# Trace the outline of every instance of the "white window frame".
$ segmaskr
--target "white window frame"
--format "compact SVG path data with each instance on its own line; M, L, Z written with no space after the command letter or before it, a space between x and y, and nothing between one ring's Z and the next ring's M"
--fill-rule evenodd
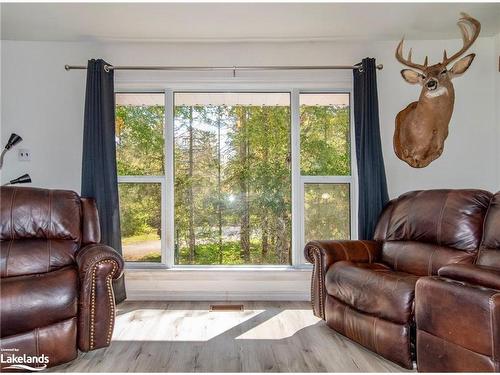
M161 89L137 89L118 84L115 94L122 93L165 93L165 119L164 124L165 148L165 169L164 176L118 176L118 183L143 183L152 182L161 183L162 200L161 209L161 248L161 262L126 262L126 267L138 269L159 268L193 270L215 270L219 269L228 270L278 270L310 268L311 264L307 264L303 253L305 229L304 220L304 184L309 183L348 183L350 187L350 209L351 239L357 239L357 206L358 196L354 125L354 108L352 98L352 85L343 83L339 86L334 84L326 85L309 85L301 83L295 85L260 83L244 83L228 84L200 82L201 83L181 83ZM292 220L291 264L286 265L174 265L175 231L174 213L175 209L174 186L174 129L172 125L174 121L174 96L175 92L223 92L290 93L291 127L291 133L290 146L291 150ZM315 93L323 94L336 93L349 94L350 114L350 130L351 176L302 176L300 170L300 94Z
M161 226L160 230L161 236L161 262L125 262L127 268L137 268L141 269L146 268L165 268L167 264L165 260L167 259L168 249L166 238L168 231L166 230L167 218L167 211L166 207L167 197L167 181L166 176L168 168L165 162L164 175L118 175L117 178L118 184L123 183L132 183L136 184L147 183L159 183L161 186L161 200L160 204L161 208ZM115 95L120 94L152 94L162 94L162 91L144 90L115 90ZM166 153L167 146L166 141L166 129L167 131L166 120L167 117L165 113L164 118L164 152ZM166 101L165 99L164 105L166 110Z
M352 90L299 90L297 94L295 106L297 110L295 122L297 127L296 131L298 139L297 144L298 149L295 154L298 166L294 169L298 175L298 187L297 201L293 200L295 207L299 209L296 231L300 237L298 244L303 250L306 243L305 236L305 202L304 197L306 184L349 184L350 215L350 235L351 239L357 238L357 175L356 163L355 146L354 122L352 100ZM349 94L349 111L350 123L349 127L350 161L350 176L316 176L302 175L300 169L300 95L303 94ZM303 251L295 252L296 257L295 262L296 266L300 266L306 264L306 260Z

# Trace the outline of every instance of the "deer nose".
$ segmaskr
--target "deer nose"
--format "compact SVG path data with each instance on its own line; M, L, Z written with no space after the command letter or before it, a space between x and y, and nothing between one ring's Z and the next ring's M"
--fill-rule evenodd
M437 86L437 82L434 80L432 79L428 81L426 85L427 85L427 88L432 90L436 88Z

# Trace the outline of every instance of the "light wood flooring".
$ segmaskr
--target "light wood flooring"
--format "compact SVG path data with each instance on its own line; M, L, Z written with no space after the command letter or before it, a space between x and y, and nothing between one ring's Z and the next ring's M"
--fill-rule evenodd
M324 322L313 316L309 302L244 302L245 311L231 312L209 312L209 302L146 302L136 301L122 303L117 310L117 320L111 345L107 348L80 354L73 362L55 367L49 371L72 372L401 372L405 370L343 337L327 327Z

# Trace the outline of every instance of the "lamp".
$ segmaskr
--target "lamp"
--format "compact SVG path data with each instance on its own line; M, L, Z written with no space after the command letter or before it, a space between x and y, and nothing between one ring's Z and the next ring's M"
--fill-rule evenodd
M9 138L8 142L5 147L7 150L14 146L22 141L22 137L14 133L12 133Z
M10 136L8 141L4 149L0 155L0 169L2 168L3 164L4 157L7 151L17 144L21 142L23 138L13 132Z
M2 186L18 184L31 183L32 181L30 176L28 175L30 174L25 174L15 179L11 180L7 183Z

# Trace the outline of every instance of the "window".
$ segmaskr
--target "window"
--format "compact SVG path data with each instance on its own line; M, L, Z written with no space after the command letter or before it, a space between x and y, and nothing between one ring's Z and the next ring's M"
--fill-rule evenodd
M302 93L300 97L300 166L303 196L303 218L304 222L303 244L310 240L317 239L351 239L351 192L352 186L351 171L350 110L348 94L330 93Z
M286 93L175 93L174 131L175 227L175 263L180 265L191 264L201 265L276 264L290 264L291 232L290 107L290 95Z
M300 94L300 137L301 141L300 156L300 163L301 175L308 176L350 176L351 165L350 150L350 135L349 94L333 94Z
M164 159L164 119L165 113L164 94L122 93L116 95L116 146L120 211L122 239L122 247L124 259L131 262L161 262L162 247L161 242L163 229L162 220L162 194L165 170Z
M327 183L306 183L304 186L304 202L305 214L304 218L305 226L305 241L331 239L341 240L350 238L350 193L349 184Z
M116 142L123 255L128 264L175 266L236 266L240 265L277 266L299 265L305 263L302 251L306 242L315 239L350 239L354 232L352 203L355 191L352 170L350 95L346 93L288 92L187 92L166 90L165 93L116 93Z

